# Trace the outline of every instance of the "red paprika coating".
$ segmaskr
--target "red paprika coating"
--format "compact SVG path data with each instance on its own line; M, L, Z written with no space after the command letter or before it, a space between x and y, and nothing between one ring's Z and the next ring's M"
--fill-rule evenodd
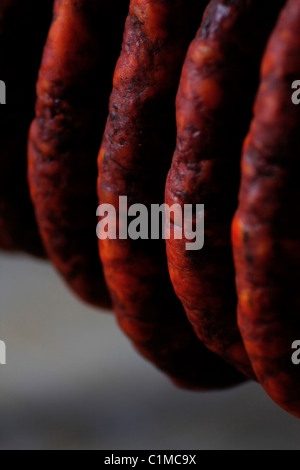
M300 275L300 191L298 175L300 148L299 130L300 126L300 108L292 103L292 83L300 78L300 3L296 0L289 0L271 37L262 65L262 79L255 107L255 114L248 137L245 142L242 164L242 181L239 207L234 220L232 233L239 299L239 326L249 356L258 379L275 402L294 415L300 418L300 379L299 366L292 364L292 343L300 338L300 324L299 320L300 304L299 281Z
M176 132L175 117L175 99L182 65L189 42L193 38L207 2L198 0L131 0L130 13L127 19L122 52L115 71L113 92L110 101L110 112L99 157L99 202L113 204L119 216L119 196L127 196L129 206L135 203L144 204L150 209L150 204L163 204L165 181L175 145ZM172 378L176 384L191 388L205 389L226 387L243 380L241 375L205 348L197 338L187 320L183 309L172 288L168 272L164 240L119 240L108 239L100 241L100 252L106 278L120 325L140 353ZM112 217L107 223L114 224Z
M0 152L0 249L15 251L22 250L41 257L44 253L39 237L27 184L27 160L26 153L28 129L34 116L35 88L44 44L52 18L52 0L1 0L0 7L0 80L5 82L6 88L6 104L0 107L0 127L1 131Z
M259 67L266 43L284 1L268 0L262 9L261 0L238 0L234 2L226 0L211 0L201 26L189 49L184 66L177 98L177 145L166 187L166 204L205 204L205 242L202 250L190 251L186 249L187 239L176 240L172 237L167 242L169 269L174 288L184 307L197 335L207 347L235 366L249 377L256 379L245 351L237 325L237 300L231 241L231 222L238 203L241 148L252 117L252 108L259 81Z
M110 303L109 296L105 285L98 250L98 244L96 234L97 182L97 157L101 142L101 134L104 130L108 107L108 101L112 86L113 71L122 46L122 34L129 4L124 0L113 2L97 0L56 0L55 5L55 15L45 48L37 86L36 116L31 127L29 141L29 176L31 195L34 205L40 231L47 254L68 284L79 297L92 304L107 307Z

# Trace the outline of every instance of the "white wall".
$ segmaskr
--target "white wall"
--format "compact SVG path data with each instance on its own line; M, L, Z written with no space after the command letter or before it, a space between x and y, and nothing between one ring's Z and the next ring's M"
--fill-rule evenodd
M111 315L87 308L71 296L52 269L46 264L20 257L0 256L0 339L7 343L7 366L0 366L0 449L172 449L300 449L299 431L300 423L274 405L257 384L250 384L225 392L203 394L186 392L175 388L169 381L138 355L119 331Z

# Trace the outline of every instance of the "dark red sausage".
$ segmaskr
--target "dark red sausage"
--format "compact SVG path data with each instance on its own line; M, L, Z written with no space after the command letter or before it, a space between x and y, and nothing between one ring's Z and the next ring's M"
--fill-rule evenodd
M119 196L127 196L129 206L135 203L143 204L149 208L151 204L163 204L165 181L175 145L176 132L175 117L175 99L182 65L189 42L193 38L207 2L200 0L131 0L130 13L127 20L122 53L117 65L114 78L114 88L110 102L110 113L99 157L99 196L101 204L108 203L114 205L119 215ZM242 380L241 376L232 368L206 349L196 337L174 292L168 274L164 240L119 240L107 239L100 242L101 257L107 282L110 290L120 326L140 352L173 379L176 383L186 387L204 389L229 386ZM115 223L112 216L108 223Z
M0 7L0 80L5 82L6 88L6 104L0 107L0 127L1 131L0 152L0 249L13 250L24 250L32 254L41 256L43 253L42 245L39 238L27 184L27 160L26 156L27 136L30 123L34 115L35 87L44 44L52 17L52 0L1 0Z
M231 241L231 222L236 209L240 177L240 165L241 147L251 120L253 103L259 82L259 68L265 45L284 0L268 0L263 7L260 0L243 1L211 0L200 28L187 54L177 98L177 145L166 187L166 204L205 204L205 243L203 249L192 251L186 249L187 239L167 241L169 269L174 288L184 307L197 335L209 349L221 356L251 378L255 378L249 359L246 353L238 330L236 314L237 300Z
M245 145L242 166L242 182L239 207L233 225L233 240L239 299L239 325L247 351L258 379L275 402L294 415L300 418L300 367L292 363L292 343L300 338L300 293L299 289L300 269L300 193L299 176L300 140L299 136L300 122L300 107L293 104L291 99L293 82L300 79L300 2L296 0L289 0L272 35L262 66L262 80L255 108L255 115Z
M110 301L105 285L99 258L96 232L97 186L97 158L108 110L108 101L112 86L113 71L122 46L122 35L129 4L124 0L112 2L97 0L56 0L55 5L55 16L45 47L37 88L36 117L31 127L29 142L29 171L30 189L43 242L50 259L76 294L86 301L96 305L107 306Z

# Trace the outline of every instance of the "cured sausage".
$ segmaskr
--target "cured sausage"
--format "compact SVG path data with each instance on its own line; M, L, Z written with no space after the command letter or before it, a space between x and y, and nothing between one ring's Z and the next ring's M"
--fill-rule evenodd
M0 107L0 127L1 131L0 152L0 249L11 250L24 250L35 255L42 256L44 252L39 237L27 184L27 162L26 153L28 129L34 115L35 87L44 44L52 18L52 0L1 0L0 7L0 78L6 90L6 104Z
M109 95L111 91L113 72L122 44L122 34L129 4L123 0L113 2L97 0L56 0L54 19L45 48L37 86L36 116L31 126L28 146L30 190L42 239L49 257L68 284L82 299L92 304L106 306L110 304L108 293L105 286L98 250L96 232L97 184L97 157L107 116Z
M238 330L236 316L237 300L231 241L231 222L236 209L240 179L240 164L241 148L251 120L253 103L259 83L259 67L268 36L271 32L284 1L268 0L262 9L260 0L243 1L211 0L201 26L189 49L185 62L177 98L177 145L166 187L166 203L171 206L175 204L205 204L205 243L201 250L186 250L187 239L176 240L173 236L167 243L169 270L175 291L181 301L197 335L209 349L221 356L251 378L255 377Z
M111 204L116 210L119 219L126 216L119 204L119 196L128 196L127 205L142 204L150 211L152 204L163 204L165 181L176 142L175 99L182 65L187 48L197 29L207 2L200 0L131 0L129 15L127 19L122 52L114 76L114 87L110 102L110 112L99 157L99 199L101 204ZM141 354L170 376L176 384L191 388L205 389L226 387L243 380L239 373L206 349L197 338L188 322L184 311L172 288L168 272L164 240L105 238L100 243L100 252L106 279L111 293L119 324ZM115 224L113 215L106 216L107 226Z
M250 131L245 143L242 165L242 181L239 207L233 223L232 236L233 240L239 300L238 320L242 336L249 356L258 379L275 402L296 416L300 418L300 378L298 366L292 363L292 343L300 338L300 324L299 320L300 302L299 284L300 274L300 191L298 175L300 148L299 130L300 126L300 108L292 102L292 85L300 76L300 3L296 0L289 0L271 37L262 65L262 79L255 107L255 114Z

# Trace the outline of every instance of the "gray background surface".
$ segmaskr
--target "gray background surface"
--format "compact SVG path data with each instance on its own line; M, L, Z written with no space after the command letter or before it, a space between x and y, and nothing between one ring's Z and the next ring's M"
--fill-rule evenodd
M119 330L112 316L106 313L88 308L73 298L50 266L25 257L0 255L0 339L5 341L7 346L7 366L0 366L0 449L105 449L110 450L155 449L186 450L197 449L300 449L300 422L277 407L257 384L248 384L229 391L203 394L176 389L168 380L135 352Z

